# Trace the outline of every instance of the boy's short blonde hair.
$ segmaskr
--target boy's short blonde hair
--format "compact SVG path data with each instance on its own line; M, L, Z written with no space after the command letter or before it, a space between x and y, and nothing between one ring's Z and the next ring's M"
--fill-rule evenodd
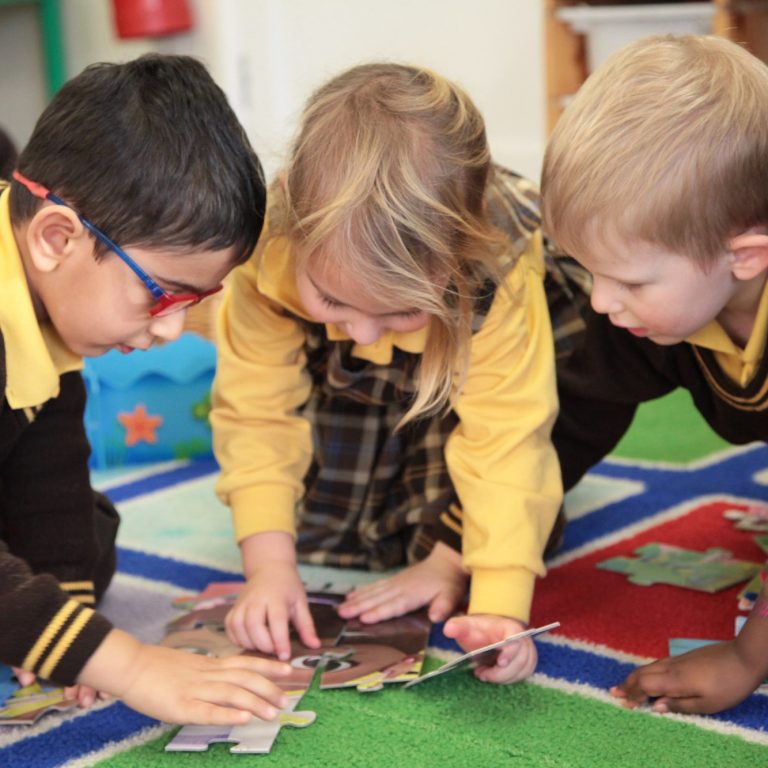
M737 44L713 36L661 36L642 39L618 51L588 78L558 122L545 154L542 182L544 224L549 234L564 250L577 257L609 231L627 240L644 239L691 258L704 269L726 248L729 238L755 225L768 224L768 67Z

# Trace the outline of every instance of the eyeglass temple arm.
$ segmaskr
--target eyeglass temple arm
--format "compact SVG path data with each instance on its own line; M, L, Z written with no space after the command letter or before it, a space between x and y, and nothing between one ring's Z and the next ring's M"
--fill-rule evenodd
M165 291L121 248L102 232L83 215L75 211L80 221L92 235L102 242L108 249L114 252L129 265L156 299L166 295ZM70 205L55 195L46 187L40 183L31 181L17 170L13 170L12 177L20 183L34 196L74 210Z

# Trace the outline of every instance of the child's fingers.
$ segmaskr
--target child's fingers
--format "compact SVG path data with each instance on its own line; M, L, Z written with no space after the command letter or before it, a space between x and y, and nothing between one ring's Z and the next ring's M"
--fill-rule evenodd
M262 658L263 657L242 654L221 659L221 663L227 667L244 669L251 674L256 674L270 678L281 678L289 676L292 671L291 666L285 662Z
M285 661L291 657L291 649L289 623L289 614L285 605L279 603L269 607L267 616L268 626L264 628L265 633L269 635L272 652L281 660ZM261 632L261 626L256 629Z
M392 600L397 598L399 591L396 585L391 582L379 582L378 588L361 594L354 601L345 601L339 608L339 615L343 618L354 618L374 611L380 606L387 603Z
M424 604L414 596L409 597L399 592L397 592L387 600L376 607L363 613L359 617L361 622L366 623L374 623L403 615Z
M294 616L294 624L301 640L304 645L310 648L318 648L321 644L316 632L313 620L310 612L308 602L302 601L295 607Z
M429 619L434 623L443 621L449 617L453 612L456 606L456 601L449 596L441 593L431 602L428 613Z
M459 645L467 651L487 645L497 639L489 637L482 627L475 622L472 617L467 616L451 618L446 624L443 631L446 636L456 640Z
M35 682L36 678L35 674L26 670L16 667L12 667L13 672L21 686L27 686L32 684Z

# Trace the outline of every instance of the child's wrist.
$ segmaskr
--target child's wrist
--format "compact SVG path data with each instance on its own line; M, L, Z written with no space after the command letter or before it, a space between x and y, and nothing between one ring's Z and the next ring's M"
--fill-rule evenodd
M143 647L141 642L129 634L119 629L112 629L88 660L78 676L78 683L90 686L96 690L121 698L135 675L137 660Z

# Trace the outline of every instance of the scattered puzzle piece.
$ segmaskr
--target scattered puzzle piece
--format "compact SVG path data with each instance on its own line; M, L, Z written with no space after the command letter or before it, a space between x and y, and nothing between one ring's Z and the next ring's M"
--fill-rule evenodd
M5 705L0 710L0 725L4 726L17 725L32 725L46 713L54 711L66 711L73 708L77 705L77 701L64 699L64 688L43 688L38 682L18 689L6 700Z
M667 584L712 593L749 579L760 570L760 564L733 559L729 551L718 548L711 548L703 552L694 551L659 543L651 543L634 550L638 557L614 557L597 564L598 568L626 574L631 583L642 586L657 584Z
M733 508L726 510L723 514L725 518L730 520L735 521L735 529L759 532L768 532L768 506L759 504L755 504L742 508Z
M165 747L165 752L186 751L199 752L206 751L211 743L232 742L236 743L229 751L233 753L243 753L264 754L269 753L281 729L286 726L304 728L316 721L316 713L309 711L294 711L305 691L301 690L297 695L289 697L289 705L279 712L274 721L264 721L254 717L245 725L231 727L199 726L183 726Z

